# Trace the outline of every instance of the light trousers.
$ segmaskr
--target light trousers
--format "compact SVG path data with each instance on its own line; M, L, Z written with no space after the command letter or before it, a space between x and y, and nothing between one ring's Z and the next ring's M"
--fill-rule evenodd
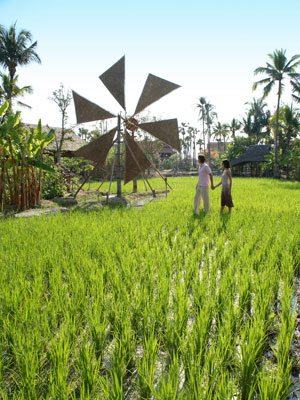
M199 212L201 203L201 199L203 199L204 207L205 212L209 212L210 208L209 199L209 187L207 186L201 186L197 185L197 187L194 199L194 211L197 215Z

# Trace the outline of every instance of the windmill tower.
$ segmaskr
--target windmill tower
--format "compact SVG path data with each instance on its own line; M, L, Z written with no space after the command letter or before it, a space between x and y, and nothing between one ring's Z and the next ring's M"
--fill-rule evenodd
M151 74L148 76L134 112L129 118L127 115L125 100L125 56L124 56L101 75L98 77L123 109L118 115L113 114L94 103L86 99L74 91L73 94L77 123L79 124L94 121L100 121L113 118L117 118L117 125L107 133L77 150L72 152L71 157L82 157L95 163L96 169L99 165L103 167L109 151L113 144L117 145L116 163L117 179L117 196L121 197L122 194L121 189L122 173L121 168L121 137L125 145L125 162L124 185L139 175L143 175L144 171L152 165L138 144L134 139L134 133L138 128L153 136L169 145L176 150L180 152L180 145L177 119L172 119L143 123L139 123L138 116L141 111L161 98L181 86ZM128 131L131 131L131 136Z

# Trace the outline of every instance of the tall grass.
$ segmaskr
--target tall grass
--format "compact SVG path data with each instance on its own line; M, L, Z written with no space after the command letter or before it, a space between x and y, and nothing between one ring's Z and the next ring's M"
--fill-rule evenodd
M211 192L211 214L194 217L192 206L196 178L168 179L174 190L166 199L150 203L142 209L103 209L97 212L82 212L27 219L0 220L0 397L4 399L137 399L285 399L291 390L292 359L290 349L295 327L295 317L292 305L295 274L299 269L299 242L300 234L299 183L281 182L264 179L234 179L233 196L235 207L231 216L219 216L219 192Z

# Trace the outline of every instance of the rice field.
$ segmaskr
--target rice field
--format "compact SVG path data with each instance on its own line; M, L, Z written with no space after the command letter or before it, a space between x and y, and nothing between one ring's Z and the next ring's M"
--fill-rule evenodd
M225 399L250 399L275 400L286 399L292 390L291 379L292 368L299 367L290 350L295 330L296 312L295 282L299 279L300 259L300 184L262 179L234 179L232 193L235 206L231 216L219 216L220 190L211 191L211 214L194 217L192 208L196 177L168 179L174 189L167 198L150 203L141 209L117 209L105 208L97 212L76 211L70 214L19 219L0 220L0 399L105 399L110 400L133 399Z

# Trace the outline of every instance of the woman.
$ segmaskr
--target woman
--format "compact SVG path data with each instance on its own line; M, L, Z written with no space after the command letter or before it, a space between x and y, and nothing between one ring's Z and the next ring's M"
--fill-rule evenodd
M224 171L221 178L221 182L220 182L215 186L212 188L214 189L219 186L222 185L221 199L221 208L220 213L222 214L224 210L225 206L227 206L230 214L232 209L233 205L231 193L232 181L232 177L230 168L230 164L229 160L223 160L222 163L222 167Z

